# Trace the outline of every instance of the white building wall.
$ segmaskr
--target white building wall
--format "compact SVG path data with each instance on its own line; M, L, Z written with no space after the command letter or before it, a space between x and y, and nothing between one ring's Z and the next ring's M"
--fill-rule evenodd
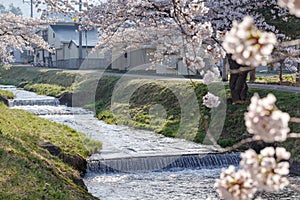
M113 48L112 53L112 66L111 64L112 69L125 70L127 70L128 66L127 60L128 54L127 55L123 53L122 48Z
M132 68L143 65L149 62L146 57L146 50L144 49L139 49L137 50L128 52L128 67L131 68Z
M54 49L58 49L62 47L62 41L60 41L60 40L55 34L52 28L49 25L48 32L48 44L49 42L50 46L56 48Z
M78 49L76 45L73 43L71 43L69 47L66 48L66 51L68 51L69 57L66 57L66 59L78 59L79 55Z
M59 60L63 60L64 56L63 49L56 49L56 59Z

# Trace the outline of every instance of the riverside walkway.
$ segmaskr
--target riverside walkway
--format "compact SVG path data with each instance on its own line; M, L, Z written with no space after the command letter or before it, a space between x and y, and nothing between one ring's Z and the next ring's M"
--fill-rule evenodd
M183 76L177 75L164 75L149 73L144 73L140 74L133 72L122 73L109 71L105 70L80 70L82 69L76 70L65 69L53 68L40 68L38 69L49 70L55 70L70 73L86 74L90 74L102 76L106 75L119 77L123 77L123 76L134 79L134 78L139 79L147 79L160 80L181 81L188 81L201 82L204 80L197 78L188 78ZM296 93L300 93L300 87L270 84L260 83L247 83L249 88L257 88L270 90L283 91ZM32 66L28 65L20 65L19 67L33 68ZM228 85L228 82L218 82L227 85Z

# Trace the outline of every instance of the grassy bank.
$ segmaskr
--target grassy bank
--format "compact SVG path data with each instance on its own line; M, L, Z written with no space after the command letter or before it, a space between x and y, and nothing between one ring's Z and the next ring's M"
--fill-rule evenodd
M188 91L184 89L180 90L184 84L176 82L170 84L185 97L184 101L180 104L174 93L163 84L156 80L156 83L145 84L134 92L130 99L128 109L121 104L118 109L118 105L113 107L113 112L111 112L110 104L100 103L104 100L98 101L96 105L98 113L98 118L109 123L119 123L139 128L150 129L169 137L175 137L187 135L187 139L190 135L194 136L193 141L202 143L206 135L206 130L211 121L210 110L202 105L202 97L207 93L207 87L200 83L196 83L192 84L193 89L197 97L200 114L200 118L198 126L193 125L184 127L186 132L182 135L179 131L181 116L180 106L183 104L189 104L190 99ZM223 130L217 142L222 146L228 146L232 145L248 135L244 123L244 114L247 110L247 107L250 103L250 98L254 93L258 93L261 97L265 97L269 93L273 93L277 98L277 106L282 110L289 113L293 117L300 117L300 108L295 105L300 105L300 94L286 92L257 89L249 89L249 97L246 103L242 105L232 105L228 100L225 120ZM294 158L300 159L299 154L300 150L299 146L300 140L289 140L283 144L292 152ZM291 132L300 132L300 127L298 124L290 123ZM227 87L226 92L227 97L229 97L229 90ZM133 81L129 84L135 85L137 81ZM192 112L190 117L193 117ZM138 80L143 82L145 80Z
M174 81L152 81L140 79L134 79L125 81L119 77L111 76L101 76L94 74L77 74L75 79L73 72L70 74L59 71L40 72L40 69L23 69L23 72L19 71L19 76L15 80L21 80L21 74L25 74L26 78L30 72L31 79L39 82L33 81L30 84L40 83L36 87L46 84L64 87L73 92L73 101L76 101L78 105L83 105L87 108L95 110L98 118L109 123L123 124L139 128L154 130L158 133L171 137L184 137L201 143L206 135L206 130L210 123L210 110L202 105L202 98L208 90L205 85L198 83L188 83L188 89L186 82ZM217 142L222 146L228 146L233 144L240 140L247 135L246 129L244 123L244 115L250 102L250 98L244 105L232 105L230 101L226 102L227 106L225 123L221 134ZM276 91L271 91L260 89L249 89L249 98L251 97L256 91L262 98L271 92L278 98L277 106L284 111L289 113L294 117L300 117L300 111L297 105L300 105L300 94ZM182 105L189 105L192 97L191 94L195 94L198 104L200 116L200 121L196 124L192 124L186 123L180 124L182 112ZM300 150L298 141L293 140L285 143L291 150L294 157L299 157L298 153ZM5 72L8 74L1 74L0 82L10 82L9 77L17 76L17 72ZM300 131L299 125L290 123L291 131L296 132ZM63 80L68 80L73 77L74 82L67 85L62 84ZM188 116L188 119L192 119L196 114L191 112ZM51 80L56 72L60 78L55 78ZM178 95L184 96L180 102L178 98ZM227 87L226 92L227 97L229 97L229 90ZM184 131L184 133L180 132L180 126ZM128 102L121 102L125 98ZM43 79L37 77L44 75ZM17 71L22 69L11 69ZM114 102L112 107L111 102ZM44 82L41 80L48 80Z
M45 149L41 147L41 143L46 142L50 142L60 148L62 153L72 155L79 155L85 158L90 154L89 146L93 148L101 146L99 142L94 142L88 139L82 134L75 131L65 126L48 121L23 111L19 110L10 109L1 103L0 106L0 171L1 175L0 180L0 199L63 199L94 199L90 194L80 187L74 184L72 180L79 177L79 172L75 170L70 166L64 163L57 157L52 155Z
M5 90L0 89L0 97L2 97L6 99L13 99L15 96L12 92Z
M72 91L72 86L75 81L76 77L76 73L65 73L60 70L46 70L34 68L20 67L12 67L8 69L0 67L0 84L13 85L21 85L28 90L36 92L39 94L49 95L59 97L62 93Z

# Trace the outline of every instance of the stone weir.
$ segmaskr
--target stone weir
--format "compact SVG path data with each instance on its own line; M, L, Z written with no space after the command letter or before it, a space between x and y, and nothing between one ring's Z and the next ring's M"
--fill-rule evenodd
M17 96L13 99L8 101L9 107L22 106L52 106L54 107L59 105L59 100L53 97L46 96L42 95L38 95L32 92L30 92L23 90L19 90L13 86L1 86L2 89L6 89L14 93Z
M173 170L188 169L205 169L224 168L233 165L237 166L240 161L239 153L210 153L208 154L194 154L172 155L159 155L145 156L131 157L115 158L101 159L93 157L89 159L88 164L88 171L94 173L100 173L131 172L136 172L159 171Z

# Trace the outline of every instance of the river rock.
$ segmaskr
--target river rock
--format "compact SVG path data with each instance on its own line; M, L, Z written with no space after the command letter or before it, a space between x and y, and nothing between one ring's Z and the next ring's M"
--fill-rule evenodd
M88 189L84 182L82 178L74 178L73 181L74 183L82 188L87 191L88 191Z
M87 167L87 163L86 159L85 159L79 155L75 154L77 155L66 154L62 153L64 154L60 154L60 156L59 156L63 161L64 162L70 165L75 169L79 171L82 177L86 174Z
M60 148L50 142L44 142L40 144L41 147L48 150L51 155L58 156L63 162L68 164L80 172L81 176L85 176L84 175L86 172L87 167L87 163L86 159L85 159L79 155L75 155L64 153L62 153Z
M40 142L40 146L45 149L47 149L50 154L55 156L59 156L59 155L61 152L60 148L53 144L49 142L42 142L41 144Z
M0 102L2 102L6 105L9 106L9 103L7 99L1 96L0 97Z
M23 88L29 83L27 82L22 82L18 84L17 87L18 88Z
M43 142L39 145L43 148L48 150L50 154L58 157L65 163L69 164L71 166L76 170L80 172L80 173L81 177L78 178L74 178L72 179L75 184L81 187L86 190L87 190L87 188L82 178L80 178L83 177L85 175L87 167L87 162L84 158L79 155L74 155L62 153L60 148L50 142Z
M59 101L61 105L65 105L69 107L72 107L72 98L73 94L71 93L65 92L67 93L63 93L59 98Z

